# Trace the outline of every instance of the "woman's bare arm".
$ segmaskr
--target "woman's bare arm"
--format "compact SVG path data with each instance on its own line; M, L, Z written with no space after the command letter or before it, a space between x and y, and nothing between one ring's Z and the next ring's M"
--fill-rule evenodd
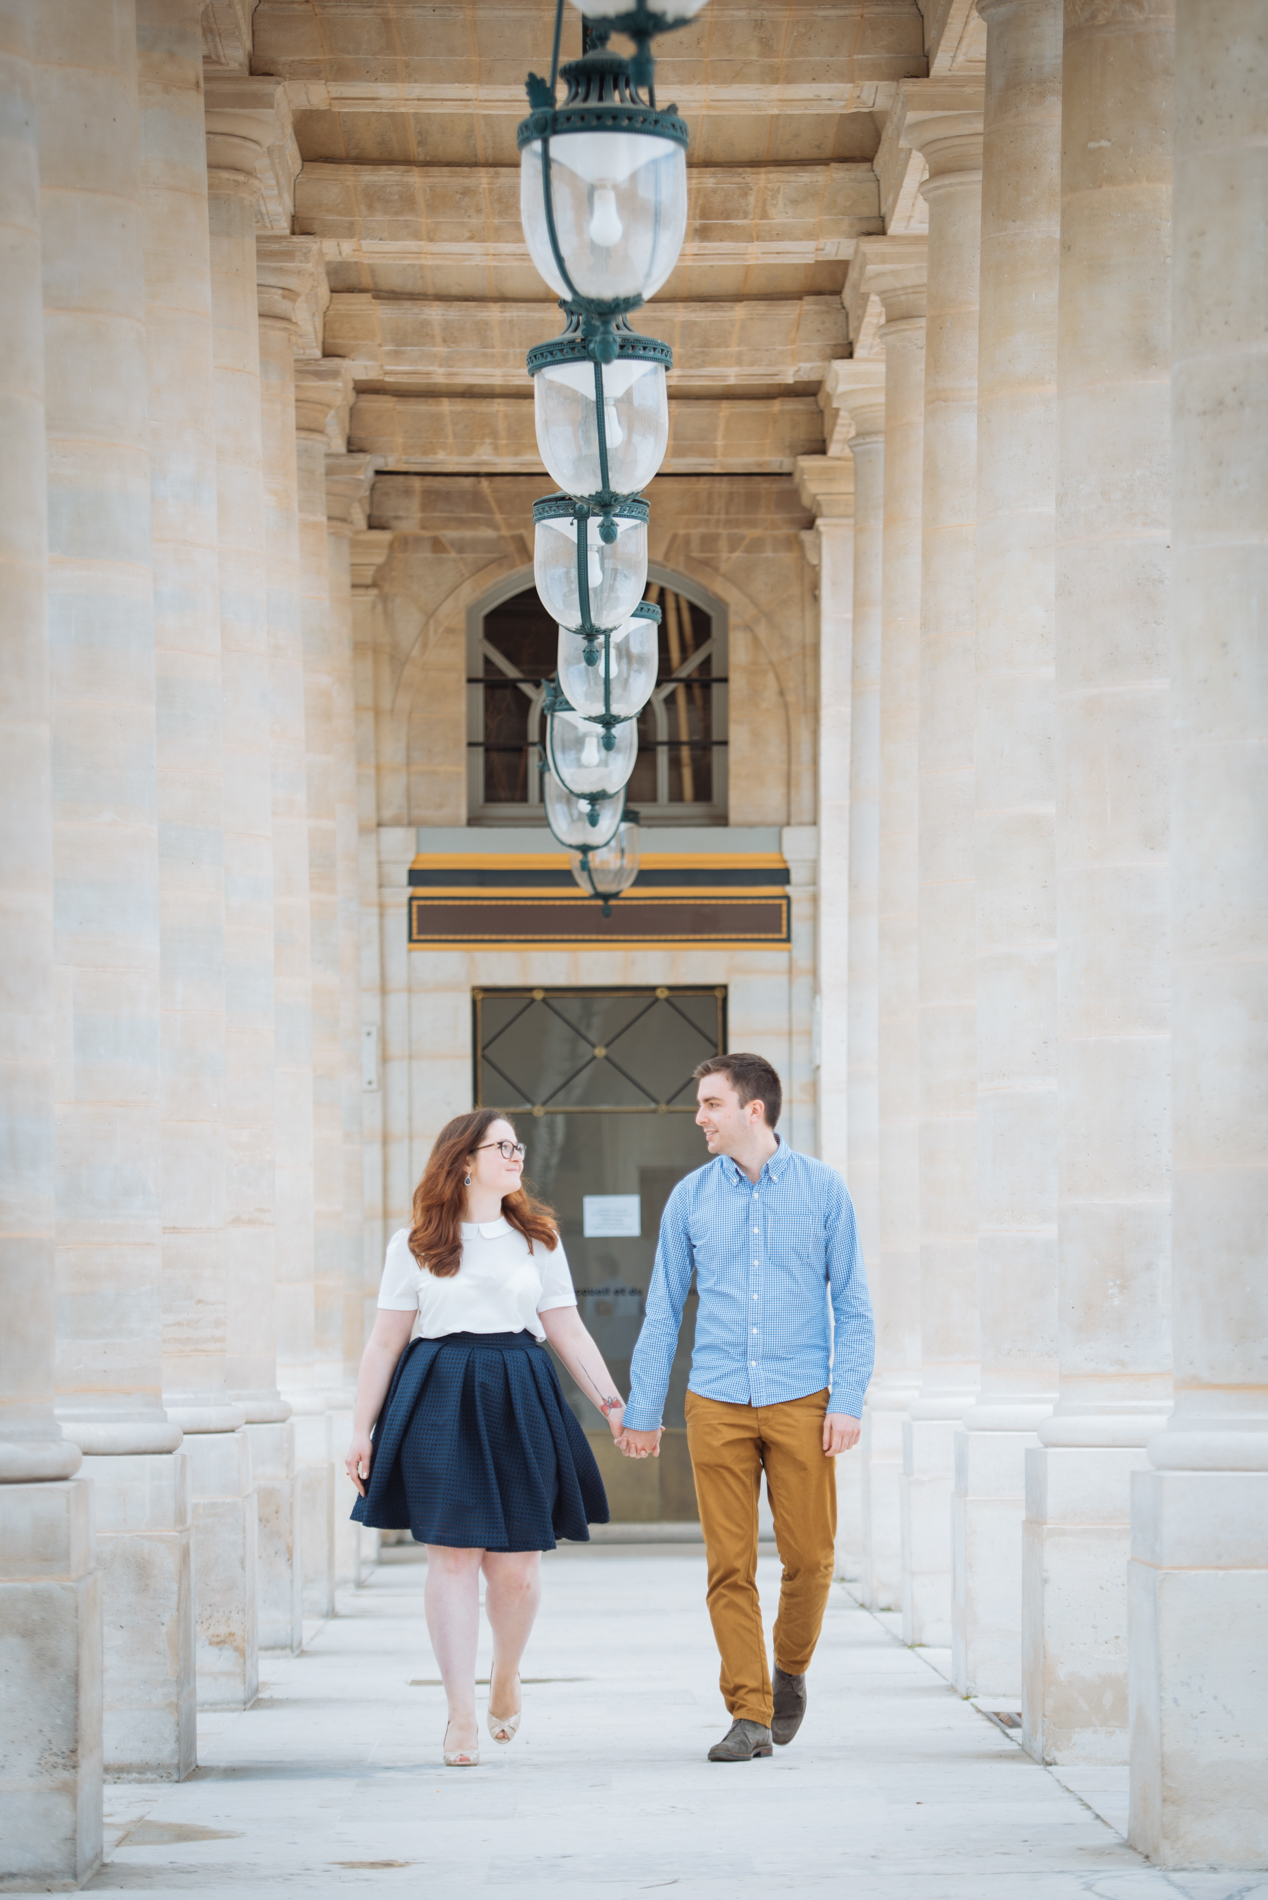
M364 1495L369 1472L371 1451L370 1432L379 1414L397 1364L410 1338L417 1312L379 1309L361 1360L354 1405L352 1438L345 1459L345 1469L360 1494Z
M616 1400L615 1406L604 1414L614 1437L620 1435L624 1405L597 1346L585 1326L575 1306L562 1306L539 1313L547 1339L567 1368L581 1391L601 1412L605 1401Z

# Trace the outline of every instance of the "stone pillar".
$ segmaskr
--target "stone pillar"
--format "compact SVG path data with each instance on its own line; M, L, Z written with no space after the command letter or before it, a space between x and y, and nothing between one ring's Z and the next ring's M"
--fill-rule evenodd
M851 958L849 939L850 846L850 703L853 636L853 532L854 470L848 455L798 457L796 475L800 500L815 516L815 528L803 535L803 548L817 577L819 664L817 826L813 829L814 863L806 867L813 881L815 1016L813 1061L816 1085L817 1155L846 1176L849 1148L848 1023ZM862 1561L860 1459L855 1453L837 1460L838 1524L837 1575L858 1577ZM809 898L793 853L798 827L783 832L794 883Z
M1058 474L1056 548L1059 1399L1027 1458L1023 1569L1023 1721L1026 1748L1048 1762L1127 1759L1127 1563L1129 1552L1129 1477L1169 1410L1169 1066L1168 872L1170 428L1170 255L1173 22L1170 0L1143 0L1129 12L1067 1L1063 43L1061 265L1058 314Z
M920 537L923 465L926 248L921 238L860 243L860 267L884 310L885 407L879 728L877 1066L879 1258L869 1269L878 1328L876 1369L865 1408L861 1449L864 1534L863 1596L869 1607L893 1610L901 1605L901 1489L903 1418L919 1387L920 1335L916 911L917 885L917 746L921 570Z
M1172 421L1173 625L1169 674L1172 718L1171 887L1174 1412L1132 1480L1132 1560L1130 1565L1131 1843L1162 1865L1257 1869L1268 1865L1268 1702L1264 1679L1264 1636L1268 1607L1268 1285L1263 1268L1268 1212L1264 1156L1268 1124L1268 370L1264 349L1266 143L1263 136L1268 53L1262 9L1249 0L1179 0L1176 15Z
M0 223L6 264L0 279L0 324L7 344L0 370L0 595L3 605L0 675L0 972L0 1100L7 1128L0 1184L0 1474L0 1625L5 1630L6 1692L0 1706L0 1883L37 1888L81 1885L101 1859L101 1620L88 1484L75 1478L82 1454L62 1433L53 1413L55 1302L54 950L50 676L46 598L47 515L35 0L18 0L0 12Z
M294 354L304 297L316 274L318 241L268 237L257 244L261 395L265 490L265 533L272 719L279 1383L294 1413L304 1609L308 1615L328 1616L334 1608L334 1471L329 1414L330 1394L318 1358L318 1308L325 1314L342 1289L330 1287L329 1261L324 1258L321 1287L317 1283L314 1141L313 957L304 638L301 610Z
M975 468L981 187L981 92L974 81L927 81L903 88L906 142L922 151L928 165L928 343L926 352L919 706L918 907L922 1387L903 1427L903 1616L906 1641L943 1646L951 1643L951 1505L956 1427L977 1390L979 1353L977 1306L976 931L974 869Z
M269 156L279 139L275 81L208 77L206 101L215 394L224 777L227 1005L225 1119L228 1133L225 1349L225 1384L239 1424L231 1446L200 1433L199 1489L209 1522L218 1515L227 1528L217 1586L199 1594L200 1631L211 1648L216 1600L230 1604L232 1638L222 1656L200 1655L200 1700L239 1705L256 1694L259 1646L295 1649L300 1641L293 1434L276 1379L275 1263L272 756L255 245L256 224L270 215L268 193L279 172Z
M351 535L367 523L375 459L365 454L326 454L327 557L330 615L340 1002L344 1255L343 1341L343 1391L352 1392L364 1345L373 1321L381 1265L367 1247L364 1216L363 1101L369 1083L376 1084L375 1062L363 1060L361 977L361 910L359 884L358 768L351 558ZM354 1495L343 1470L344 1430L350 1433L351 1419L341 1411L334 1418L336 1565L338 1579L360 1580L378 1557L379 1532L350 1523ZM337 412L341 435L346 435L346 406L342 397Z
M107 0L87 41L79 8L56 1L39 9L41 191L47 390L49 529L49 632L53 682L54 961L57 990L57 1391L64 1430L89 1456L102 1604L104 1756L112 1772L180 1776L192 1765L187 1474L179 1430L162 1406L160 942L155 667L141 149L135 9L130 0Z
M1026 1452L1056 1393L1056 987L1054 705L1053 665L1057 298L1060 197L1061 0L978 0L988 28L984 135L978 407L976 570L976 732L977 1096L980 1215L978 1273L982 1363L981 1390L956 1436L953 1511L953 1672L959 1693L1018 1699L1021 1693L1021 1536Z

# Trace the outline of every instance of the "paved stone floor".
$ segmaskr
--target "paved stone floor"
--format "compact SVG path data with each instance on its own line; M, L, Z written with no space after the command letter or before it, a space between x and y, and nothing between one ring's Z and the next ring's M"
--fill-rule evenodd
M704 1750L726 1728L703 1597L703 1560L698 1546L568 1548L546 1559L545 1605L527 1658L526 1712L519 1738L505 1750L486 1740L478 1770L446 1771L439 1765L444 1706L422 1619L422 1552L399 1551L342 1602L340 1618L312 1629L304 1655L266 1658L260 1702L249 1712L203 1718L196 1775L183 1784L117 1784L108 1790L107 1863L89 1889L208 1897L362 1893L456 1897L478 1887L532 1898L600 1892L617 1900L676 1887L691 1900L727 1900L758 1893L832 1894L846 1900L1056 1900L1268 1900L1268 1875L1163 1874L1145 1865L1094 1808L1044 1770L837 1585L811 1679L811 1710L796 1743L770 1760L725 1767L705 1763ZM763 1589L773 1605L777 1562L763 1557ZM1107 1813L1121 1790L1110 1778Z

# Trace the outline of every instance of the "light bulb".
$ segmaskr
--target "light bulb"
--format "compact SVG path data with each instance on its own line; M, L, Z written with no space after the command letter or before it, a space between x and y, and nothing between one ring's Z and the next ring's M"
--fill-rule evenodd
M592 548L588 552L588 583L591 589L597 589L601 586L603 579L603 565L598 551Z
M582 758L581 763L584 768L598 768L602 763L598 732L589 729L583 736Z
M595 244L605 248L615 245L623 235L623 228L617 210L615 192L611 186L595 186L594 190L592 215L589 227L590 238Z
M624 441L624 435L620 425L615 401L604 401L604 420L606 439L609 448L617 447Z

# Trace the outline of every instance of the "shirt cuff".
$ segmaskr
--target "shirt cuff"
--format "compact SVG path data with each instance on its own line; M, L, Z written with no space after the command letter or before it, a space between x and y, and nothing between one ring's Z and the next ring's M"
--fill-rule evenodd
M394 1302L380 1298L377 1302L377 1309L398 1312L417 1312L417 1300Z
M653 1409L645 1405L635 1405L632 1400L624 1413L623 1424L625 1428L640 1431L650 1431L658 1429L662 1422L661 1417L654 1414Z
M540 1300L536 1309L538 1314L557 1309L569 1307L573 1308L577 1306L576 1295L560 1294L553 1296L545 1296Z
M827 1411L833 1414L842 1414L861 1420L866 1391L865 1387L861 1389L853 1388L832 1389L830 1396Z

